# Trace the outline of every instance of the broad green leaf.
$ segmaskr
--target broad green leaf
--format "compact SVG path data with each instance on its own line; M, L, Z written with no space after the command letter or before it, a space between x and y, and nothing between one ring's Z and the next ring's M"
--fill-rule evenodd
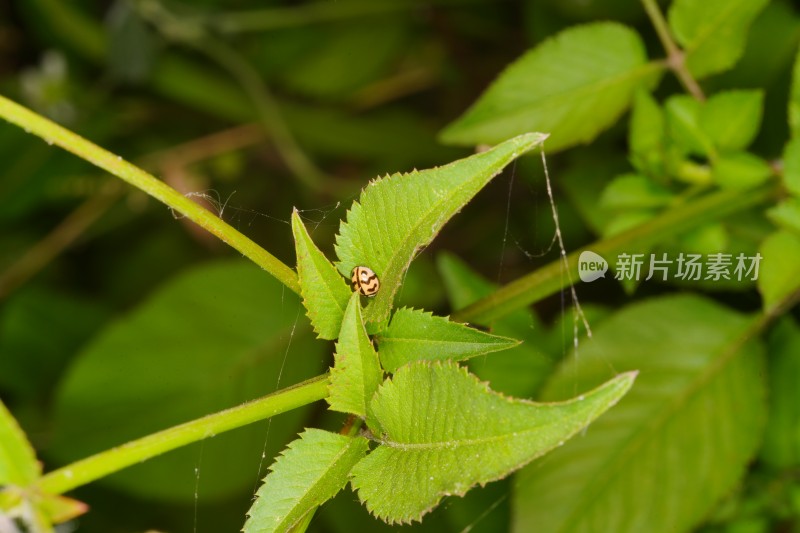
M323 368L324 344L316 341L303 315L300 301L273 278L248 262L237 260L209 264L187 272L170 281L126 315L100 333L77 358L64 379L56 397L54 435L47 448L54 467L124 443L128 441L251 400L318 374ZM217 499L251 489L266 444L266 457L275 456L297 433L311 409L310 405L270 419L269 438L265 442L266 424L253 424L177 450L102 479L98 483L154 500L189 502ZM203 460L199 480L194 476L200 456Z
M553 368L556 358L550 355L545 347L548 343L549 333L535 315L528 308L516 310L490 323L490 331L495 334L524 340L518 346L483 358L468 360L468 368L482 380L489 382L493 390L517 397L531 398ZM496 290L497 286L469 268L465 263L452 254L442 253L437 256L437 265L453 309L459 310ZM559 347L557 354L563 352Z
M766 214L771 221L782 228L791 231L800 237L800 198L796 197L790 197L767 210Z
M272 466L257 494L257 498L248 512L248 518L242 530L246 533L285 532L294 526L310 511L336 495L346 485L351 468L363 457L368 448L368 441L362 437L350 437L312 428L305 431L283 451Z
M800 278L797 274L800 270L800 236L786 231L778 231L769 236L761 245L759 252L762 257L757 283L762 298L764 309L769 313L782 303L784 299L800 288Z
M770 338L768 363L769 397L770 408L768 421L760 457L773 468L783 469L800 467L800 403L798 397L797 385L800 378L800 329L794 319L787 318L777 325Z
M636 169L646 174L659 176L664 173L665 127L664 112L650 93L643 89L639 89L635 95L631 114L628 140L631 162Z
M791 91L788 104L788 119L792 137L795 138L800 137L800 50L798 50L795 59L792 74Z
M355 266L367 266L376 273L380 281L380 289L365 308L364 314L368 322L382 322L386 320L404 273L415 255L435 237L445 223L512 160L540 145L547 136L538 132L517 136L487 151L441 167L407 174L397 174L372 181L362 192L359 201L354 202L347 215L347 220L341 223L336 245L339 272L348 277Z
M336 338L339 332L347 303L353 293L333 265L316 246L311 239L296 209L292 213L292 224L297 260L297 268L304 305L312 325L320 338L331 340Z
M451 322L448 318L434 316L428 312L406 308L402 308L395 312L388 327L376 336L381 363L387 371L394 372L401 366L411 361L424 360L451 360L456 361L511 348L520 344L519 340L489 334L456 322Z
M766 181L772 174L772 169L766 161L752 154L745 152L734 152L720 155L713 163L712 176L715 182L723 188L736 188L740 189L754 187Z
M552 134L547 147L551 151L591 141L602 131L611 126L628 107L637 88L652 83L663 67L648 62L643 42L635 31L617 23L603 22L578 26L565 30L534 48L510 65L492 84L468 111L442 131L441 138L444 143L464 145L492 144L528 131L543 131Z
M626 174L615 178L606 186L600 199L600 204L607 209L618 210L655 208L667 206L674 198L672 193L665 187L644 176L633 174Z
M783 172L782 177L785 185L789 192L796 196L800 196L800 137L796 137L788 142L784 148L783 157Z
M701 103L687 95L676 95L669 98L665 104L666 125L669 139L686 154L710 157L716 153L710 139L700 126Z
M330 394L327 400L332 410L355 414L363 418L367 416L369 403L383 378L379 360L363 324L359 294L353 292L347 307L336 347L335 362L330 374Z
M742 150L748 147L756 137L760 127L763 109L763 90L732 90L718 93L714 95L703 104L699 117L700 126L717 149L725 151Z
M628 306L594 328L592 339L582 344L578 352L565 360L544 390L543 400L559 400L603 382L613 373L640 368L636 384L622 402L591 426L582 438L574 439L516 476L514 496L514 532L635 532L662 533L692 530L711 510L719 499L735 487L760 443L765 417L765 393L763 379L763 352L759 344L742 335L753 321L709 300L695 296L684 295L659 298Z
M691 73L700 78L729 69L738 61L744 50L750 25L755 18L768 2L768 0L676 0L671 4L668 14L669 25L686 54L686 64Z
M537 457L556 447L585 427L616 403L631 388L636 372L623 374L578 398L560 403L541 404L507 397L497 393L455 363L419 361L403 366L381 386L373 401L373 412L383 429L377 448L354 467L352 484L370 512L390 523L419 520L446 495L463 495L474 485L502 478Z
M23 487L29 486L37 480L40 474L41 470L33 448L15 419L0 400L0 487L7 485L13 485Z

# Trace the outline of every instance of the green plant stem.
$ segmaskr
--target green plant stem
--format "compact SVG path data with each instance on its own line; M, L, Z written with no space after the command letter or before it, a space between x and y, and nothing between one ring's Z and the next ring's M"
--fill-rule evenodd
M726 190L709 195L667 211L650 221L613 237L595 242L568 255L566 261L570 272L574 274L573 279L577 279L577 262L582 251L589 250L608 258L624 252L655 244L701 224L759 204L780 194L780 189L776 184L771 184L752 190ZM540 300L562 289L568 282L561 258L502 287L490 295L453 314L453 320L486 324L499 317Z
M296 273L292 269L215 215L146 172L132 164L51 121L0 95L0 117L51 143L57 145L138 188L170 207L174 212L183 215L211 233L250 259L293 291L299 294L299 284Z
M328 375L324 374L253 401L158 432L78 461L44 475L37 485L37 489L50 494L60 494L120 470L177 448L215 435L233 429L321 400L328 396Z
M679 48L672 37L667 23L656 1L657 0L641 0L646 11L667 54L667 64L677 77L686 90L696 99L700 101L705 101L705 96L701 88L687 68L685 62L685 52Z

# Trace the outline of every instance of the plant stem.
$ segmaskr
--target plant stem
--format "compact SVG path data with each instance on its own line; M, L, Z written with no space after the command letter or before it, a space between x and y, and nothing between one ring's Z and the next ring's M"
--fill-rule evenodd
M687 91L696 99L700 101L705 101L705 96L700 86L691 74L686 66L685 59L685 53L677 45L672 37L667 23L656 1L657 0L642 0L643 5L667 54L667 64L676 75Z
M725 190L709 195L666 212L648 222L613 237L595 242L568 255L566 259L569 268L577 277L577 262L582 251L590 250L606 258L628 251L655 244L707 221L714 220L761 203L778 195L781 189L773 183L753 190ZM567 277L563 275L563 260L559 259L502 287L490 295L453 314L453 320L486 324L506 314L540 300L562 289L567 283Z
M44 475L37 485L38 490L51 494L60 494L103 477L120 470L177 448L215 435L233 429L309 404L328 397L328 375L324 374L253 401L158 432L78 461Z
M0 95L0 117L43 139L48 143L55 144L116 176L150 195L213 234L254 262L293 291L299 294L299 283L295 272L275 257L215 215L143 170L72 132L12 101Z

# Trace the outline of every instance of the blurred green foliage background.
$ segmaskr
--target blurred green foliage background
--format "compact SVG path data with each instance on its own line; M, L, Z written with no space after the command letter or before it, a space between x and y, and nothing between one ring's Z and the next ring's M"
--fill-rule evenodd
M616 20L640 30L652 58L664 55L641 5L633 0L444 0L300 2L240 0L164 1L12 0L0 5L0 91L142 167L206 205L288 265L295 265L289 220L296 205L323 251L332 256L333 236L347 207L368 180L382 174L440 165L470 153L438 142L437 134L476 100L491 80L527 49L569 26L596 20ZM171 214L169 209L72 156L4 122L0 124L0 396L21 423L49 469L155 430L215 411L316 375L331 364L331 345L314 339L294 296L214 238ZM318 405L196 444L75 491L92 509L78 521L80 531L236 531L241 525L259 479L274 456L303 426L339 429L344 419ZM554 229L538 157L525 158L478 196L413 264L399 298L404 303L446 314L451 312L435 262L444 249L493 282L506 283L558 257L548 249ZM766 158L778 158L788 134L786 110L793 60L800 35L800 10L788 0L775 0L754 21L743 57L733 69L704 81L707 92L731 88L765 89L763 121L752 150ZM594 240L608 218L596 201L606 184L629 167L623 120L591 143L549 157L566 244L570 250ZM757 470L741 490L746 496L716 513L709 527L740 531L793 531L786 506L800 506L797 466L788 477ZM433 531L504 531L510 526L511 484L503 480L446 503L414 529ZM525 348L547 369L571 344L571 318L562 314L563 299L558 294L536 305L538 334ZM347 490L321 510L310 531L378 531L389 528L371 518ZM630 298L620 285L582 285L579 292L590 316L599 320ZM761 306L755 290L713 295L736 310L753 312ZM532 395L540 383L517 383L501 368L486 368L485 379L500 371L497 387L519 395ZM675 290L660 284L642 284L636 299ZM666 76L657 93L664 96L681 90L676 79ZM761 238L767 230L742 214L741 224ZM695 242L716 242L713 227L694 234ZM455 258L440 256L440 270L459 268ZM797 374L797 363L781 361L790 376ZM760 501L769 491L781 493L771 502Z

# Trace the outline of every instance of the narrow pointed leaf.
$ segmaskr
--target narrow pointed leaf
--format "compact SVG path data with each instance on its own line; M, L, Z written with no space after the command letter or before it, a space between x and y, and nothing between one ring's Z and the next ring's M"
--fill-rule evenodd
M715 508L719 499L734 490L760 442L765 418L763 352L756 340L744 335L753 321L706 298L683 295L664 297L629 306L595 327L592 339L582 344L578 353L565 360L543 391L542 397L551 401L572 396L573 391L595 386L616 371L638 368L640 372L636 385L618 405L590 427L583 438L574 439L516 475L513 496L514 533L630 532L667 533L694 531L699 522Z
M792 74L791 91L788 106L788 119L792 137L800 137L800 49L795 58Z
M36 481L40 473L40 468L33 448L15 419L0 400L0 487L7 485L14 485L24 487L29 485Z
M473 486L501 478L535 458L558 446L586 426L618 401L631 387L636 373L623 374L579 398L562 403L542 404L506 397L490 390L488 386L453 362L431 362L421 361L402 366L395 375L381 386L372 403L373 411L383 430L378 447L354 467L352 482L361 499L372 513L390 523L418 520L446 495L462 495Z
M531 133L513 138L489 150L441 167L407 174L397 174L373 181L364 189L358 202L354 202L341 226L337 239L336 250L339 260L337 267L342 275L349 276L355 266L366 266L373 270L380 280L380 289L364 310L367 322L381 322L386 320L404 273L417 252L433 239L447 221L512 160L540 145L546 138L545 134Z
M292 215L292 227L295 243L298 273L304 305L315 332L321 338L331 340L337 338L347 303L352 293L347 284L330 261L325 257L312 241L296 209Z
M365 455L369 443L364 437L350 437L316 429L307 429L297 440L293 441L270 468L271 472L266 477L249 512L243 531L249 533L285 532L294 526L310 511L336 495L346 484L351 468Z
M406 308L402 308L394 313L390 325L376 337L378 345L381 363L386 371L393 372L406 363L418 360L463 360L480 355L512 348L521 342L515 339L493 335L441 317L434 316L428 312Z
M353 292L347 307L336 347L335 362L330 375L330 394L327 399L332 410L355 414L363 418L368 415L368 406L383 377L378 357L363 325L359 295Z
M663 68L659 65L648 62L642 38L634 30L617 23L603 22L570 28L545 41L519 58L500 75L473 106L441 133L442 142L462 145L491 144L527 131L542 131L550 133L549 151L592 141L599 133L613 124L629 105L637 88L651 83Z
M671 5L668 15L670 27L686 53L686 63L691 73L698 77L702 77L729 69L738 61L744 50L751 23L769 1L767 0L676 0Z

